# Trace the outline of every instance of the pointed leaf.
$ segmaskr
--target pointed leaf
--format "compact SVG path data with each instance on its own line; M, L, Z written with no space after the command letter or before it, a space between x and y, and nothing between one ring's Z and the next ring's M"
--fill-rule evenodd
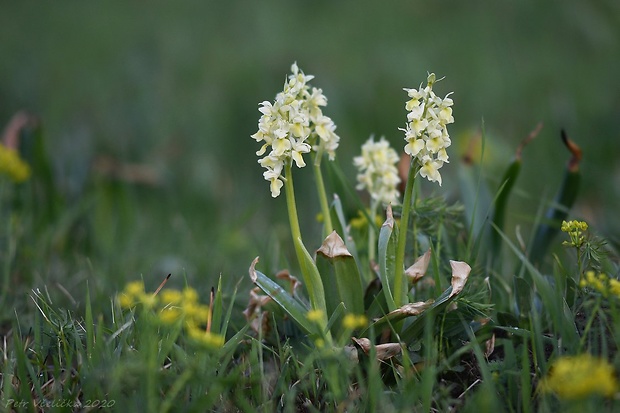
M317 265L319 265L319 261L327 261L327 266L321 265L322 268L328 267L332 269L329 273L321 272L322 281L324 285L332 286L335 284L339 299L344 303L346 310L355 314L364 314L364 308L362 283L358 267L352 255L346 247L341 237L334 230L325 240L322 245L317 251Z
M382 289L385 295L389 311L396 310L396 306L392 291L393 291L393 285L391 285L394 279L395 271L396 251L398 239L398 228L393 217L392 208L388 205L386 213L386 220L380 230L378 242L378 253L379 269L382 285Z
M316 329L312 323L307 318L308 309L288 293L278 284L262 273L256 270L255 266L258 262L258 256L252 263L249 270L249 274L252 281L255 284L277 303L306 333L315 333Z
M223 313L222 283L222 278L220 274L217 288L215 292L213 307L212 312L212 324L213 328L216 333L221 334L221 321Z
M301 252L300 256L302 272L310 300L311 305L313 309L322 311L325 315L326 311L326 305L324 288L321 277L315 262L311 255L309 254L300 238L294 240L295 247ZM325 318L325 323L328 321Z

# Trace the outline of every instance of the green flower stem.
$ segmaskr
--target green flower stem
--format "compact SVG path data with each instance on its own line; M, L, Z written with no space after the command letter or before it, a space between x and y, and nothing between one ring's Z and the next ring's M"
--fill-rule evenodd
M323 217L324 227L324 231L323 236L326 237L333 231L333 226L332 224L328 201L321 170L320 165L320 155L316 157L315 162L313 162L313 167L317 189L319 197L320 205Z
M405 250L406 246L408 223L410 213L412 196L415 177L420 168L419 164L416 160L412 158L407 180L404 196L400 225L398 242L397 246L395 262L395 270L393 294L394 302L397 308L401 307L404 303L404 294L403 283Z
M288 212L291 230L293 239L301 239L301 233L298 218L295 199L293 182L292 175L292 170L290 162L285 166L285 188L287 203ZM298 258L301 264L302 261L298 253Z
M316 310L321 310L324 314L326 310L323 288L319 273L311 258L308 258L307 253L303 245L299 223L295 199L291 165L290 163L285 166L286 177L285 182L285 188L290 226L296 253L304 281L306 285L309 295L311 307ZM326 325L326 319L324 325Z
M372 199L371 204L369 218L370 216L370 221L368 224L368 255L369 263L375 260L376 256L375 252L376 248L376 232L377 232L375 227L376 213L378 206L378 201Z
M331 345L332 341L332 337L330 332L326 330L327 322L327 318L325 298L322 281L316 265L308 253L303 245L297 212L292 175L292 167L290 162L285 167L285 188L288 212L293 242L305 285L308 292L311 308L321 312L321 319L317 321L321 332L327 344Z

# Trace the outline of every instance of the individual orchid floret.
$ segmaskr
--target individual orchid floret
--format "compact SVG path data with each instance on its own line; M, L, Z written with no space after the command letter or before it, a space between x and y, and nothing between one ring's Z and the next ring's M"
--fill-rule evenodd
M404 88L410 99L406 102L405 107L408 112L406 129L401 129L405 134L405 152L416 159L420 167L420 175L431 181L437 182L441 185L442 181L439 171L443 164L448 162L447 148L452 144L447 130L447 125L454 122L452 111L453 100L448 95L442 99L435 94L432 89L436 79L434 73L428 75L426 87L417 89Z
M398 173L397 164L400 158L396 152L383 137L377 142L372 138L362 145L362 155L354 158L354 164L359 170L357 177L358 182L357 189L363 189L367 190L373 199L386 204L398 202L399 194L397 186L400 181Z
M266 101L260 103L259 111L263 114L258 123L258 131L250 137L264 145L255 153L259 156L266 155L258 162L268 170L264 174L265 179L270 181L272 198L279 196L284 179L282 175L283 167L293 161L300 168L306 165L302 155L314 151L320 154L327 153L330 160L334 159L340 138L335 132L336 127L332 119L322 114L321 108L327 105L327 99L323 94L321 89L310 87L307 83L315 77L303 74L295 62L291 67L291 72L286 81L282 92L278 93L273 103Z

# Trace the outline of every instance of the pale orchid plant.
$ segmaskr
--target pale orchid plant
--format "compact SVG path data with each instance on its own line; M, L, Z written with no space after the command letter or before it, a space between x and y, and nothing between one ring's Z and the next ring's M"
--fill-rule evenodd
M370 138L362 147L362 154L353 160L358 170L357 190L366 190L370 193L372 221L380 205L387 207L387 218L381 229L375 247L374 229L369 231L369 263L373 262L378 251L378 271L387 308L367 326L361 324L369 312L364 303L364 288L354 245L337 196L330 210L321 173L321 160L324 155L333 161L340 140L334 122L321 111L328 101L321 90L308 85L313 76L304 74L295 63L282 91L273 102L265 101L260 104L261 115L257 132L251 137L263 145L257 153L260 165L266 169L263 175L270 184L272 198L278 197L284 187L295 249L309 297L309 306L298 298L297 287L289 292L256 269L257 259L251 264L250 273L253 282L284 310L306 332L322 345L332 343L334 333L338 344L344 344L355 330L364 336L387 326L398 329L397 336L406 339L417 331L416 322L406 324L404 319L421 317L428 308L445 307L463 288L471 269L465 262L451 261L453 273L451 286L435 301L409 302L407 285L425 275L429 261L429 251L405 270L405 250L414 179L417 174L441 185L440 169L448 160L447 149L451 143L446 125L454 122L452 115L453 101L447 96L441 100L432 90L436 80L434 73L429 75L426 86L418 89L405 89L410 97L405 106L408 111L404 151L411 159L399 226L393 217L391 205L399 203L400 195L397 187L400 182L397 166L400 157L383 137L377 142ZM313 257L303 244L297 216L292 175L293 162L298 168L305 167L305 154L311 153L324 222L326 239ZM339 232L333 230L335 218Z

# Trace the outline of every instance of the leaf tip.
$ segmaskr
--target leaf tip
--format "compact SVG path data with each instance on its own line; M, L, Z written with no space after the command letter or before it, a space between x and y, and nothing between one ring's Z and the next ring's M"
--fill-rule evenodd
M393 229L394 225L394 219L391 204L388 204L386 210L386 219L382 226L386 226L392 229Z
M259 261L259 257L257 256L252 262L249 269L249 275L253 283L256 283L257 279L257 276L255 268L256 265Z
M405 274L407 275L411 282L415 283L421 279L425 274L428 268L430 262L431 252L430 247L422 256L418 257L415 263L405 270Z
M334 258L340 256L347 256L351 257L352 255L348 250L342 238L338 234L334 229L331 234L326 237L321 246L316 252L322 254L328 258Z
M468 277L471 271L471 267L465 262L461 261L456 261L450 260L450 264L452 269L452 279L451 283L452 287L452 292L450 293L450 297L458 294L462 291L464 287Z

